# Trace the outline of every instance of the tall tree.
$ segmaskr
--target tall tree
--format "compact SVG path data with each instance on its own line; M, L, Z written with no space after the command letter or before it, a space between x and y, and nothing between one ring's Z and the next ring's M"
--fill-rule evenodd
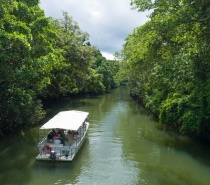
M210 105L209 86L210 78L209 44L210 34L209 30L210 22L210 5L208 0L204 0L200 1L196 0L156 0L152 1L136 0L132 0L131 4L140 11L151 10L150 20L144 25L134 30L133 34L129 35L123 50L124 56L130 67L129 79L130 81L132 94L143 102L154 114L158 116L161 122L167 124L172 124L178 128L181 133L186 133L198 137L207 136L210 129L209 121Z
M53 46L55 35L48 19L44 16L44 12L38 7L38 1L29 1L1 0L0 9L2 10L0 14L0 63L1 61L0 74L1 79L0 82L1 89L0 96L0 117L1 121L0 126L0 135L27 127L30 123L34 124L43 116L43 112L41 108L41 104L37 97L37 96L46 86L50 81L49 73L52 69L52 66L56 66L58 57L55 53Z

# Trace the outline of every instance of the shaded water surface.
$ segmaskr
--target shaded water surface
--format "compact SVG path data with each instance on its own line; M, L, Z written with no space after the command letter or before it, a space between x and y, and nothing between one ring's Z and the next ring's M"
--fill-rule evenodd
M209 185L210 181L210 152L209 148L195 142L184 136L178 136L173 133L158 129L158 124L130 99L126 88L122 87L114 90L109 94L95 97L87 97L61 100L48 105L47 110L47 116L43 123L60 111L73 109L90 112L89 118L90 126L88 134L82 147L73 162L58 162L54 164L50 162L35 161L37 153L36 146L38 142L38 127L31 129L26 133L2 138L0 141L0 185L69 185L73 184L96 185Z

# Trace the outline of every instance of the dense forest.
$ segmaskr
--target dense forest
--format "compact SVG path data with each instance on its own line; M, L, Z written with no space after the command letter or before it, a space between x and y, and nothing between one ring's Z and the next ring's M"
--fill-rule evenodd
M206 142L210 142L209 136L210 130L210 0L131 0L131 6L139 11L150 11L149 20L143 25L134 29L132 34L128 35L121 54L122 62L120 66L120 71L118 75L126 77L129 83L131 90L131 95L142 104L164 125L168 125L176 130L181 134L186 134Z
M40 9L38 0L0 0L0 84L1 88L0 95L0 136L29 127L43 118L45 113L42 106L47 101L64 96L73 96L81 94L101 94L116 86L118 82L128 83L132 97L143 105L163 124L176 130L181 134L186 134L210 143L210 22L210 0L131 0L131 6L139 11L150 11L149 19L145 24L134 29L132 33L127 36L123 49L120 53L116 53L118 60L111 61L104 58L99 50L90 44L88 33L81 30L79 26L67 12L63 12L63 17L58 20L45 16L44 11Z
M114 79L115 75L119 69L119 61L111 61L104 58L99 50L90 44L88 33L81 30L76 22L69 16L67 12L63 12L63 17L57 20L45 16L44 11L40 9L38 0L0 0L0 85L1 89L0 94L0 136L27 128L38 122L44 116L43 103L50 100L64 96L71 96L81 94L98 94L103 93L116 86Z

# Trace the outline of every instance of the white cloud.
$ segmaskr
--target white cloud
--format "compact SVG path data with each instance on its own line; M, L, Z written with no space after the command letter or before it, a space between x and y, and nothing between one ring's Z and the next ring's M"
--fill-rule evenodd
M92 45L97 47L106 57L111 56L117 51L120 51L127 35L131 33L134 28L143 24L148 20L146 17L147 13L140 13L131 9L130 2L132 0L41 0L40 6L45 12L45 16L50 16L54 18L62 18L62 11L68 12L69 16L73 17L74 21L76 21L82 30L88 32L90 36L90 41Z
M103 56L104 57L109 60L113 60L114 58L113 54L105 52L101 52Z

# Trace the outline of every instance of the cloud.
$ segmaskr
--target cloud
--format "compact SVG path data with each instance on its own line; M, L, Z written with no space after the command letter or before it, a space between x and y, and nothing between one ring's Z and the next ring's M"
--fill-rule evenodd
M132 0L61 0L41 0L40 6L45 12L45 16L50 16L54 18L62 18L62 11L68 12L69 16L73 17L73 20L76 21L82 30L88 32L90 36L90 41L92 45L97 47L104 55L110 59L116 51L121 51L124 40L132 31L136 27L142 25L148 20L146 16L148 13L140 13L134 10L131 10L130 1Z
M105 52L101 52L101 53L103 56L104 57L108 60L113 60L114 56L113 58L113 54Z

